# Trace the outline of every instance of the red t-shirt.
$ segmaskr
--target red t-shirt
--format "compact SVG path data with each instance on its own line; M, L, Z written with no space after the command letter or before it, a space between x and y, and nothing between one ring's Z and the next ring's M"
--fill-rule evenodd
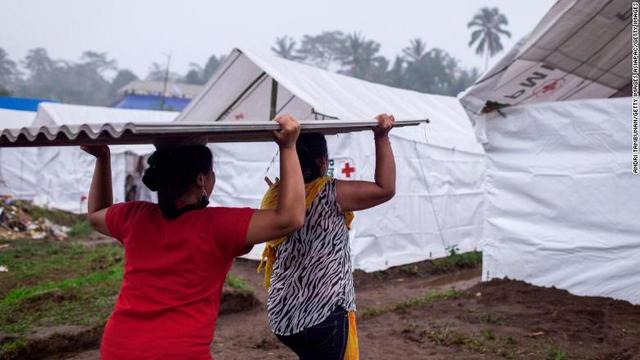
M253 210L248 208L209 208L190 211L172 220L164 218L157 204L146 202L130 202L112 205L106 213L106 223L111 234L123 244L125 249L125 260L122 286L113 311L106 325L101 345L101 359L211 359L210 350L224 282L234 257L247 253L251 249L245 244L247 231Z

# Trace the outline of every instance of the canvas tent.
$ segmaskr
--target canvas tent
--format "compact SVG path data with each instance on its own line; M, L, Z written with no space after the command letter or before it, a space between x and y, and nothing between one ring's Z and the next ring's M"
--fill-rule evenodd
M412 127L393 129L391 137L397 164L397 192L393 200L381 206L357 213L351 236L354 267L371 271L447 255L447 249L458 247L462 252L476 249L481 223L483 160L483 151L474 139L471 126L457 99L451 97L431 95L375 84L274 57L234 49L201 92L183 112L176 121L241 122L247 119L268 119L274 114L290 113L302 120L338 119L345 121L369 119L381 112L393 113L398 119L430 119L430 123ZM272 143L252 143L248 144L213 144L214 158L218 180L213 198L213 203L231 206L257 206L267 187L263 179L266 174L273 179L277 174L277 147ZM375 164L374 144L370 131L328 137L331 171L336 178L373 180ZM259 258L261 247L256 247L248 256L255 259Z
M9 149L0 149L0 195L9 195L21 199L32 200L35 195L37 167L36 165L37 153L36 149L21 148ZM33 121L37 112L31 111L24 111L0 108L0 129L7 128L17 128L29 126Z
M630 96L631 42L631 8L628 1L620 0L609 1L561 0L554 5L530 34L519 42L508 54L466 91L461 101L466 110L472 114L477 115L505 105L520 105L540 102L559 101L590 98L606 98L612 96Z
M25 150L37 150L37 166L38 180L35 186L35 196L33 200L38 204L76 212L86 212L86 200L93 170L94 159L77 147L45 147L41 148L29 148ZM66 125L141 122L168 123L176 118L177 113L157 111L116 109L112 108L51 103L41 103L31 127L38 127ZM113 180L114 202L125 201L125 183L128 174L132 176L141 194L140 199L151 199L152 195L140 184L140 174L136 172L140 157L151 153L154 149L152 145L120 145L111 147ZM27 173L23 176L33 176Z
M487 156L485 214L482 243L484 280L507 277L543 286L555 286L579 295L608 296L640 304L640 283L636 268L640 257L640 223L636 220L640 211L640 192L636 190L639 178L631 173L631 100L626 97L631 79L629 69L630 31L623 31L629 24L630 2L621 1L558 1L529 36L462 96L461 100L474 121L478 139L482 141ZM554 68L552 72L527 75L521 71L527 62L532 69ZM508 95L523 92L519 101L507 102ZM490 111L496 103L513 104L498 111ZM582 59L579 67L569 59ZM519 81L511 74L521 74ZM543 77L544 81L530 77Z

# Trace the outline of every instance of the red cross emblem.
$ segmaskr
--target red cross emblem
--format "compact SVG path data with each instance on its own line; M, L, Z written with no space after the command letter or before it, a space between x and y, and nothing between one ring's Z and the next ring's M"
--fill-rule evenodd
M543 96L551 92L553 92L560 88L564 84L565 80L561 78L559 79L553 79L534 90L534 96L538 97Z
M341 171L345 176L345 177L350 178L351 173L355 172L356 170L353 166L352 168L348 162L347 161Z
M234 115L235 120L244 120L245 117L243 113L239 113L239 114Z

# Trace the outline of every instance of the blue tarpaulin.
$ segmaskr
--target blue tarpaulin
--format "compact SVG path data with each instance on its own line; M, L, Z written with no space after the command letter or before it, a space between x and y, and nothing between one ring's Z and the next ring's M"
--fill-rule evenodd
M0 97L0 108L15 110L28 111L37 111L38 105L42 102L54 102L54 101L46 99L29 98L7 97Z
M135 95L131 94L125 96L112 107L120 108L133 109L156 110L181 111L187 106L191 99L182 98L168 97L164 98L164 106L160 106L162 102L160 96L146 95Z

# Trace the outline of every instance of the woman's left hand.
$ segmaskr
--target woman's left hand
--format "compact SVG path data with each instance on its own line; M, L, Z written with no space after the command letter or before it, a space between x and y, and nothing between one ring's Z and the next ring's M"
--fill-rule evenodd
M84 145L80 148L87 153L97 158L102 158L111 156L110 155L110 150L108 146L106 145Z
M385 113L375 116L378 122L378 126L374 127L373 130L375 138L386 137L395 124L395 119L393 115L389 115Z

